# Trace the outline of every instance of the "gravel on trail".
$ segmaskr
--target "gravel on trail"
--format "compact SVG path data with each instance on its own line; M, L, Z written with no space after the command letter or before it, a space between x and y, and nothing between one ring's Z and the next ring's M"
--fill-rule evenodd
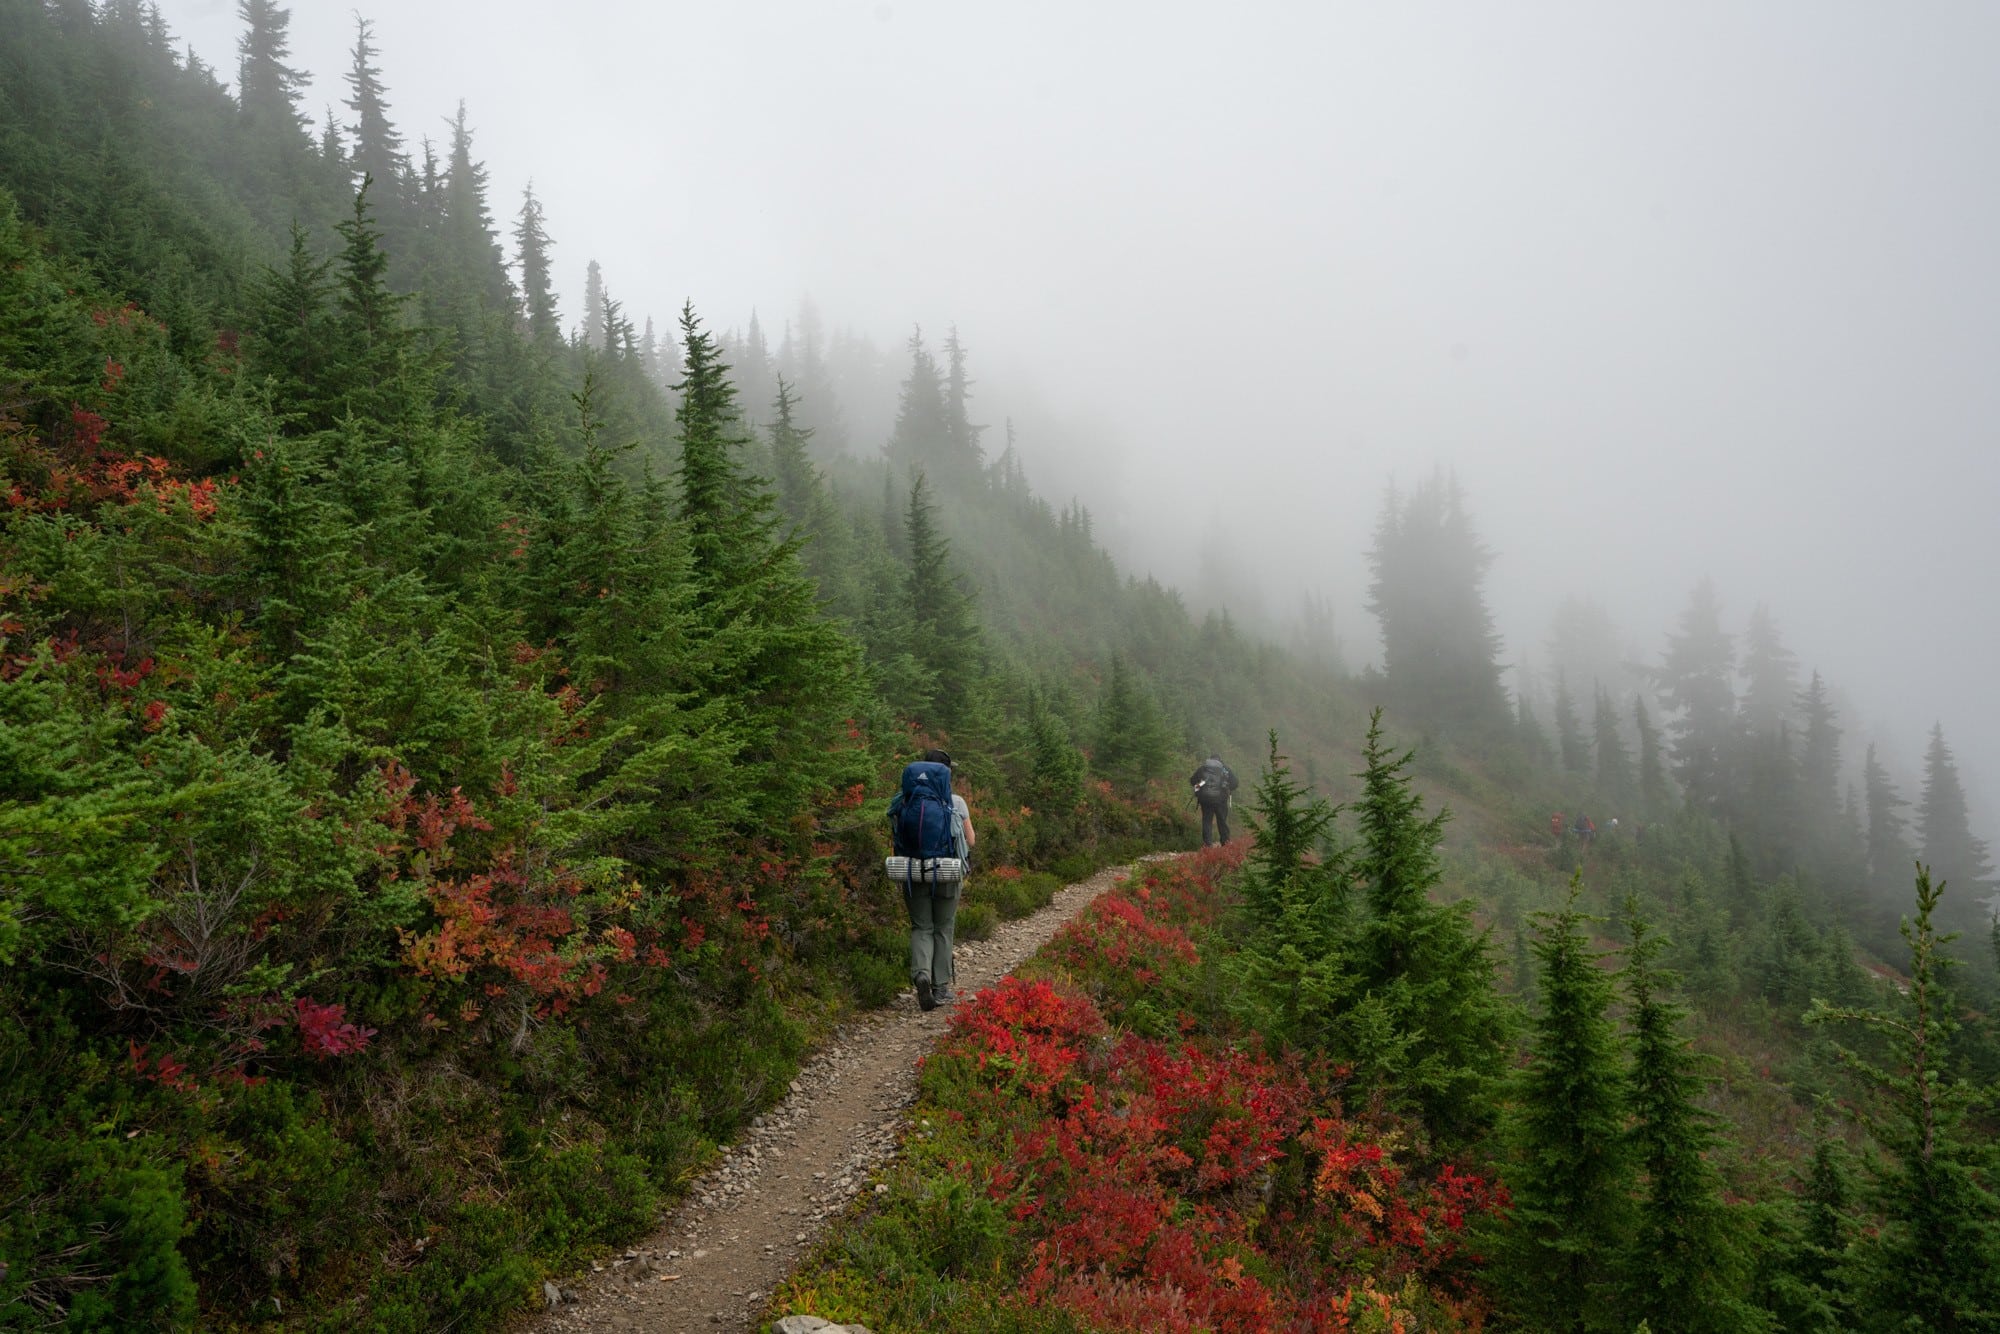
M582 1276L543 1286L548 1307L514 1326L523 1334L570 1334L574 1331L727 1332L753 1331L773 1291L812 1244L827 1220L843 1212L876 1166L893 1157L916 1093L917 1063L943 1033L949 1006L923 1014L909 990L888 1006L845 1023L803 1068L780 1103L754 1120L741 1140L724 1148L720 1162L699 1179L655 1234ZM958 998L962 1004L1026 960L1093 899L1131 871L1115 866L1059 891L1048 906L1024 919L1000 924L989 941L960 943L955 950Z

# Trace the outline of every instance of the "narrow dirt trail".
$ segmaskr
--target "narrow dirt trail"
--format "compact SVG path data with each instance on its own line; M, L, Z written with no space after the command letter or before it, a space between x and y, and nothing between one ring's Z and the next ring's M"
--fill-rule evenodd
M523 1334L568 1334L572 1331L738 1332L752 1330L766 1300L821 1230L861 1190L872 1167L893 1155L916 1089L916 1063L943 1033L948 1007L924 1015L909 992L895 1003L843 1026L801 1072L786 1099L759 1118L715 1168L695 1182L680 1206L652 1236L560 1292L562 1302L517 1324ZM998 926L991 940L957 946L958 994L965 999L996 982L1040 948L1058 929L1131 869L1119 866L1059 891L1049 906L1029 917Z

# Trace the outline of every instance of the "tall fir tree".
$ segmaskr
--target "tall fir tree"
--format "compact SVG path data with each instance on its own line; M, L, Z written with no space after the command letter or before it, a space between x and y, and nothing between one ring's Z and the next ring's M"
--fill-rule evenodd
M759 557L758 551L739 547L741 506L749 488L737 465L737 453L747 440L737 403L736 391L713 337L701 326L690 304L683 307L680 325L688 357L682 381L674 387L681 396L676 418L680 463L680 515L694 559L694 574L713 591L733 585L739 572ZM598 288L600 321L604 315L602 286Z
M799 399L793 386L782 375L777 377L769 434L779 507L794 524L804 525L809 517L817 489L817 474L810 457L809 442L815 432L798 421Z
M1353 1051L1357 1027L1369 1047L1389 1046L1366 1020L1379 1017L1379 1007L1370 1006L1361 1026L1354 1022L1356 978L1352 965L1348 851L1336 844L1332 831L1337 809L1296 779L1273 730L1268 735L1268 758L1251 792L1244 818L1253 836L1243 881L1243 895L1252 931L1242 950L1227 962L1232 1008L1280 1050L1336 1053L1336 1060Z
M1573 696L1568 687L1566 675L1559 668L1554 701L1554 711L1557 733L1559 754L1564 771L1571 776L1581 777L1588 774L1590 766L1590 754Z
M1795 1174L1791 1196L1760 1208L1767 1229L1761 1245L1763 1268L1756 1283L1759 1302L1786 1334L1841 1334L1854 1328L1846 1292L1850 1245L1854 1234L1852 1177L1845 1145L1831 1132L1829 1117L1823 1105L1812 1114L1812 1155Z
M1734 650L1729 637L1721 628L1720 607L1712 582L1705 578L1697 585L1675 632L1670 636L1660 676L1664 698L1675 714L1670 724L1674 770L1687 803L1699 811L1723 817L1732 813L1735 801L1736 709L1733 685Z
M1084 758L1074 743L1071 728L1062 713L1052 705L1048 692L1030 689L1027 701L1030 771L1027 794L1044 830L1055 826L1058 846L1067 829L1062 828L1081 798L1086 768Z
M984 469L984 455L979 439L987 427L972 423L970 419L971 381L967 372L967 352L954 325L949 330L945 341L944 410L945 450L953 471L968 477L976 476Z
M452 297L483 303L492 311L506 310L513 304L513 293L488 200L486 167L472 156L472 133L468 123L465 104L461 99L454 118L444 181L440 239L445 259L444 269L454 288Z
M246 28L238 43L239 61L238 100L246 119L260 130L291 136L300 134L302 127L298 106L304 75L286 63L290 56L289 37L290 11L273 0L238 0L237 11Z
M901 387L897 415L887 447L888 459L899 468L938 473L949 482L956 476L945 451L948 434L943 382L936 359L926 346L919 327L909 338L910 370Z
M1839 740L1841 732L1829 693L1819 673L1814 670L1809 683L1797 698L1796 706L1803 733L1803 744L1799 762L1799 809L1803 834L1816 846L1825 847L1837 838L1841 821Z
M1541 928L1533 945L1538 1006L1531 1020L1528 1059L1517 1078L1507 1124L1510 1162L1507 1175L1514 1210L1496 1241L1494 1277L1513 1316L1526 1328L1570 1334L1630 1329L1620 1318L1620 1274L1605 1259L1622 1254L1633 1223L1631 1147L1626 1131L1628 1103L1622 1042L1610 1014L1614 985L1584 933L1590 918L1579 910L1580 873L1563 908L1537 916Z
M1771 732L1796 720L1794 712L1798 692L1796 656L1782 644L1774 619L1765 604L1759 603L1754 609L1743 640L1742 668L1745 684L1739 708L1744 731L1751 735Z
M1867 859L1872 881L1877 888L1905 883L1915 854L1908 841L1907 820L1900 812L1910 804L1899 793L1885 766L1878 760L1875 745L1867 746L1864 762L1864 789L1867 807Z
M549 344L560 339L560 324L552 280L550 253L551 242L544 225L544 212L530 182L524 190L523 201L514 230L524 317L529 335L536 343Z
M1887 1065L1851 1048L1839 1048L1844 1062L1877 1094L1880 1110L1869 1123L1889 1158L1875 1170L1872 1186L1882 1225L1857 1241L1853 1250L1857 1312L1863 1329L1938 1331L1943 1334L2000 1328L2000 1199L1991 1186L1996 1165L1993 1145L1968 1121L1984 1092L1950 1069L1949 1050L1958 1025L1944 975L1951 962L1941 949L1952 937L1939 934L1934 922L1943 887L1933 884L1929 867L1916 868L1916 917L1903 921L1902 935L1910 951L1908 992L1886 1008L1834 1007L1818 1001L1807 1017L1811 1023L1858 1025L1887 1043Z
M1939 724L1934 726L1926 753L1923 787L1916 815L1921 858L1954 894L1942 920L1947 929L1979 939L1989 930L1994 914L1992 900L1997 886L1988 845L1971 831L1965 794L1952 753Z
M1637 768L1637 784L1640 798L1648 811L1657 812L1664 809L1669 796L1668 786L1662 752L1660 731L1651 718L1643 697L1634 696L1634 726L1638 741Z
M1619 713L1608 690L1600 683L1597 689L1593 725L1593 736L1596 764L1596 789L1601 799L1610 801L1616 808L1624 809L1631 800L1635 786L1631 758L1621 731Z
M294 224L286 267L268 269L253 290L254 312L248 332L246 355L251 373L269 385L270 400L281 413L279 419L289 431L304 433L332 427L336 406L329 396L337 368L331 363L336 351L331 306L334 287L330 274L331 261L315 258L303 227Z
M1642 1318L1655 1334L1740 1334L1772 1327L1748 1299L1753 1268L1748 1227L1725 1203L1723 1180L1708 1159L1722 1141L1716 1118L1703 1104L1706 1088L1689 1039L1682 1034L1689 1012L1661 994L1673 979L1656 965L1664 944L1640 913L1636 899L1628 898L1625 911L1630 939L1622 975L1632 1044L1626 1099L1631 1121L1627 1134L1640 1185L1633 1245L1627 1264L1630 1317Z
M1426 1123L1447 1140L1463 1143L1489 1124L1494 1111L1493 1091L1506 1065L1509 1023L1498 997L1488 937L1473 926L1469 899L1442 906L1428 896L1443 877L1438 851L1450 813L1442 808L1428 818L1406 772L1414 752L1397 753L1385 742L1379 707L1372 714L1364 746L1361 791L1354 804L1360 827L1353 869L1365 907L1353 961L1360 983L1394 1031L1397 1060L1382 1073L1422 1109Z
M1093 730L1092 767L1099 773L1133 788L1160 772L1174 747L1165 713L1151 682L1121 653L1113 653Z
M852 645L821 612L816 588L800 562L798 541L784 534L775 501L763 480L744 471L739 455L748 440L736 405L735 390L713 340L688 304L679 320L687 360L675 416L680 463L679 519L688 547L697 608L703 616L701 659L707 693L725 693L740 702L742 746L737 762L761 777L755 808L767 818L786 818L835 781L853 782L857 754L833 743L860 713L859 662Z
M396 422L402 409L428 407L410 393L406 378L415 340L404 319L408 297L391 290L388 280L389 257L381 246L381 234L374 221L370 183L365 181L354 198L351 214L335 227L343 243L336 264L340 371L338 383L347 410L380 424Z
M1368 604L1381 626L1385 674L1390 688L1424 724L1464 735L1503 731L1511 718L1500 682L1499 641L1482 587L1493 555L1475 532L1456 478L1439 470L1404 497L1391 490L1385 501L1369 557L1372 574Z
M919 471L912 480L902 528L909 560L906 598L913 635L912 652L934 682L923 721L940 731L964 729L972 720L970 712L978 669L979 640L970 593L962 586L950 552L950 543L941 528L925 474Z
M1548 737L1535 715L1526 688L1516 692L1516 730L1524 753L1536 764L1545 765L1553 758Z
M348 157L356 186L364 179L372 180L371 194L387 235L407 243L411 222L411 166L401 135L390 119L381 72L375 62L378 52L373 42L373 22L356 14L356 41L351 53L352 64L345 78L350 92L344 104L354 115L352 126L353 145Z

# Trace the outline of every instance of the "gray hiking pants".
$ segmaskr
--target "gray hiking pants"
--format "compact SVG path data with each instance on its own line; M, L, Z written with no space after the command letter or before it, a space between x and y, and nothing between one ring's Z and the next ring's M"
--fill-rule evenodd
M954 983L953 951L956 915L962 884L904 887L905 899L911 922L909 969L912 983L921 975L927 975L935 986L951 987Z

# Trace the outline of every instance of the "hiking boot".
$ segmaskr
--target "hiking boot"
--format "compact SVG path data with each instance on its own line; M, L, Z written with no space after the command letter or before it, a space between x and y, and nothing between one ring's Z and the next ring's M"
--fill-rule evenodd
M933 985L932 990L933 1005L940 1006L947 1006L953 1004L956 997L950 988L942 985Z
M915 984L917 1000L921 1010L927 1012L935 1008L937 1003L930 977L926 974L920 974L917 978Z

